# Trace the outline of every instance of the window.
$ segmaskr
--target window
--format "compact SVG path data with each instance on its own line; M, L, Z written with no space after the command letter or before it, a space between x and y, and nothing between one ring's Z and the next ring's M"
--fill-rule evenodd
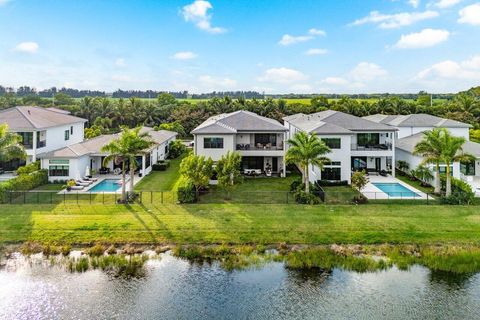
M73 135L73 126L71 126L70 129L70 135Z
M26 150L27 149L32 149L33 147L33 132L18 132L18 136L19 134L22 138L22 143Z
M256 145L260 144L263 146L269 144L272 146L276 146L276 134L255 134L254 138L255 144Z
M460 170L462 174L470 176L474 176L475 174L475 162L473 161L471 162L466 163L462 162L460 164Z
M204 138L204 148L207 149L222 149L223 147L223 138L214 137L210 137L208 138Z
M68 130L65 131L64 140L66 141L70 139L70 131Z
M321 140L331 149L340 149L341 147L341 138L322 138Z
M379 133L360 133L358 134L357 135L357 145L360 146L371 146L378 145L380 141L379 137Z
M326 166L341 166L341 162L339 161L330 161L332 162L327 162L323 164Z
M69 176L69 166L63 165L50 165L49 168L49 176L59 176L64 177Z
M331 181L333 180L337 181L341 180L341 168L324 168L321 173L321 180L327 180Z
M241 160L241 166L242 170L249 169L259 169L263 170L264 168L264 158L262 157L242 157Z

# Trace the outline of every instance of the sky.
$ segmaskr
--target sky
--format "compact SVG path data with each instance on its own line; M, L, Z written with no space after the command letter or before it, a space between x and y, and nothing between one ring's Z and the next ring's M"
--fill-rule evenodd
M421 90L438 93L464 90L480 84L480 2L464 0L361 0L356 1L292 0L188 0L184 1L164 0L123 1L119 0L0 0L0 85L17 87L26 84L41 90L52 86L111 91L118 89L188 91L195 93L216 91L251 90L268 93L415 93Z

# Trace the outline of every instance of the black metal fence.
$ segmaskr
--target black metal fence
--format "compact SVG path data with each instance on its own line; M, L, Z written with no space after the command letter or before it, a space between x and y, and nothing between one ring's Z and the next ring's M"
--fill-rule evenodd
M57 191L12 191L4 193L2 199L4 204L77 204L81 205L98 204L117 204L121 199L121 193L103 192L79 192L73 191L60 193ZM358 193L354 192L330 191L327 189L317 193L321 203L330 204L356 204L360 202L376 203L380 204L385 203L398 203L407 204L411 203L420 204L439 204L438 196L431 194L423 194L419 195L411 192L397 193L369 192L364 192L363 197ZM221 191L211 191L200 192L197 198L197 203L218 203L257 204L296 204L294 193L287 191L233 191L229 192ZM178 203L178 194L174 191L140 191L134 202L146 204L174 204Z

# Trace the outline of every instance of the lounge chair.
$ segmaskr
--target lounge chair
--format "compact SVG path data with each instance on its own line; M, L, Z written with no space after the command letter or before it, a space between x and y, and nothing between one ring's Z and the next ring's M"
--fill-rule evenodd
M84 186L78 185L74 186L71 186L70 189L73 190L83 190L84 188Z
M90 186L91 183L84 182L77 180L75 182L77 186L80 186L85 187Z
M123 171L119 168L115 168L117 169L114 169L113 173L118 175L119 174L123 173L121 172Z
M91 181L94 182L98 181L98 178L90 177L83 177L83 180L87 181Z

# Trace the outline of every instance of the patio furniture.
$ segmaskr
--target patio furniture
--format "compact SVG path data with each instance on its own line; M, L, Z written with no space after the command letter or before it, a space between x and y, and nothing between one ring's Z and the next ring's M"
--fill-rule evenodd
M96 178L89 176L91 177L84 177L83 180L95 182L98 181L98 178Z
M256 147L259 149L262 149L263 147L264 146L260 143L257 143Z
M79 181L81 180L76 180L75 182L77 186L80 186L85 187L90 186L91 183L85 182Z
M71 186L70 189L73 190L83 190L84 188L84 186L77 185L75 186Z
M106 174L110 173L110 169L111 168L103 167L99 169L99 174Z
M113 172L113 173L117 175L121 174L122 170L119 168L115 168Z
M386 177L388 175L387 171L383 170L381 170L379 174L382 176Z
M250 144L245 144L245 147L244 145L245 150L249 150L250 148Z

